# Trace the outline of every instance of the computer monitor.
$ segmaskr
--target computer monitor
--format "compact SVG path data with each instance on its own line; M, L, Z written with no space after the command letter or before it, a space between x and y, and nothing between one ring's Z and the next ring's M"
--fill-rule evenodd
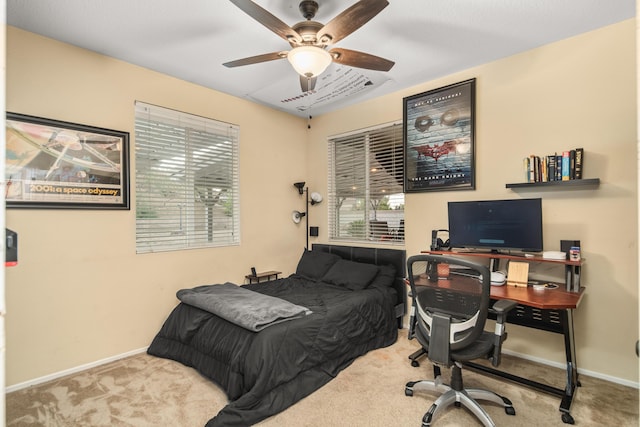
M522 251L533 252L543 251L542 211L542 198L532 198L528 199L491 200L448 202L449 235L450 247L455 248L485 249L495 252Z

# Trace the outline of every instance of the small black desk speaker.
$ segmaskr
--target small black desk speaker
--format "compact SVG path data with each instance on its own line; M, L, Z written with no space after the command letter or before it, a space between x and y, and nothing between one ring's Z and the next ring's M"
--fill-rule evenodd
M7 228L6 229L6 245L5 266L13 266L17 265L18 259L18 237L17 233Z
M570 256L570 251L571 247L580 247L580 240L561 240L560 243L560 250L566 254L566 259L568 260Z

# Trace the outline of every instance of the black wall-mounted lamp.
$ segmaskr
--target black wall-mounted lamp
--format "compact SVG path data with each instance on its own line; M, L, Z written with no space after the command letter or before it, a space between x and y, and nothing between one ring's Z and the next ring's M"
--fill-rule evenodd
M305 187L305 182L297 182L293 184L297 189L300 195L305 194L306 196L305 212L293 211L292 216L292 220L296 223L300 223L302 218L305 217L306 237L306 244L305 249L309 250L308 249L309 245L309 220L308 222L309 215L308 210L308 206L311 205L319 204L323 199L321 194L317 192L312 192L310 195L307 187ZM318 227L313 227L313 236L318 236Z

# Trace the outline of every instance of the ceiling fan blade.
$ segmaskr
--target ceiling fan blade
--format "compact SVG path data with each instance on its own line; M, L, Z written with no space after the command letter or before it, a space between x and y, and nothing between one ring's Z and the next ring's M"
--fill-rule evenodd
M287 51L281 51L279 52L275 52L254 56L236 60L225 63L223 65L230 68L233 67L248 65L253 64L286 58L287 56Z
M327 45L336 43L355 31L370 20L386 7L390 3L386 0L361 0L343 11L317 32L317 40L323 44Z
M300 83L303 94L304 92L313 91L315 88L317 78L315 77L310 78L301 75L300 78Z
M329 51L333 58L333 62L340 64L354 67L380 71L389 71L395 64L395 62L373 55L353 50L341 48L334 48Z
M235 5L257 21L285 40L290 43L298 43L302 42L302 38L299 33L294 30L288 25L254 2L249 0L229 0Z

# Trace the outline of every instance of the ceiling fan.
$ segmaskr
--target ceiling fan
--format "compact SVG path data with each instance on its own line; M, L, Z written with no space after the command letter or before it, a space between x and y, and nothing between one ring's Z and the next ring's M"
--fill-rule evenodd
M361 0L341 12L326 25L312 20L319 8L317 1L305 0L300 2L299 9L306 20L298 23L291 27L251 0L229 0L234 4L290 44L292 49L288 51L279 51L231 61L223 64L227 67L235 67L287 58L294 68L300 75L300 82L303 93L315 89L316 78L333 62L349 66L379 71L389 71L395 63L389 60L363 52L341 48L333 48L327 51L328 46L336 43L355 31L375 16L389 4L387 0Z

